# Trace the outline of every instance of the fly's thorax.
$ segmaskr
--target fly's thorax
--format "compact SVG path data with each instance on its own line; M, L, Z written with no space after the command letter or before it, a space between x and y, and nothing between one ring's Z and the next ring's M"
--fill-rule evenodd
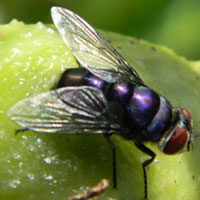
M130 83L127 83L124 82L120 83L116 83L112 86L112 90L111 93L112 93L110 98L120 103L123 107L127 107L127 105L129 102L134 90L134 85Z
M148 125L145 130L145 137L146 137L148 141L155 142L159 141L163 136L165 132L168 128L170 126L172 115L172 108L168 101L164 98L165 97L159 96L160 100L159 107L151 122Z
M178 153L184 152L185 150L188 151L190 150L190 146L192 139L192 135L191 128L192 126L191 121L191 117L189 113L186 109L180 108L176 108L178 109L173 109L172 114L172 118L170 127L168 129L158 143L159 147L160 150L165 153L168 154L172 155Z
M157 112L159 108L160 102L160 98L158 94L150 88L142 86L135 86L134 90L131 97L130 98L128 103L127 104L127 111L128 116L134 125L137 130L144 130L152 120Z
M146 141L157 142L161 139L170 125L171 120L172 116L172 108L168 101L164 97L160 96L153 90L147 87L143 86L135 86L121 84L123 90L120 90L118 97L124 97L120 99L122 99L125 104L126 108L126 116L127 126L130 127L130 133L127 135L125 135L125 138L130 139L138 139L142 141ZM127 91L122 94L120 92L122 91ZM112 88L119 88L118 84L117 87Z

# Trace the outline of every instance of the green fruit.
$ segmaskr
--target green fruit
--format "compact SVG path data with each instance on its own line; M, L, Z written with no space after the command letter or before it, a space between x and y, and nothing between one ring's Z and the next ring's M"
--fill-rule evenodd
M148 156L139 151L132 143L114 135L111 140L116 144L117 164L117 176L118 190L112 189L112 152L102 135L73 135L37 133L28 131L15 135L15 130L20 128L8 119L6 113L9 107L23 98L49 90L55 83L66 68L77 67L75 60L53 26L41 24L27 25L14 20L9 24L0 26L0 105L0 161L0 199L5 200L53 199L62 200L95 184L102 178L108 178L111 186L97 199L118 199L123 200L142 199L144 195L144 182L141 164ZM170 100L171 104L178 107L183 107L190 111L194 121L194 133L198 134L200 127L198 120L200 108L200 78L199 63L191 62L177 56L169 50L163 47L150 44L146 42L112 33L102 32L103 36L108 40L112 41L113 46L123 55L136 70L147 85L151 87ZM198 138L194 138L194 148L192 152L174 156L167 156L158 151L155 144L147 144L157 155L156 160L147 168L149 199L160 200L178 199L195 200L200 198L199 184L200 164L198 157Z

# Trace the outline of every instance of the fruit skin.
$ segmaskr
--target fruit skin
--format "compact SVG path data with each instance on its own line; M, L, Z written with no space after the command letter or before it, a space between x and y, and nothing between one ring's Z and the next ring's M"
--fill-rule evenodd
M53 26L40 23L33 25L26 25L13 19L9 25L1 25L0 31L0 100L0 146L1 152L0 157L1 161L0 170L0 199L48 199L63 199L75 193L71 190L80 191L88 186L94 185L102 178L108 178L112 181L112 156L111 151L104 138L96 135L81 136L40 134L29 131L15 135L14 130L19 128L7 118L6 111L10 106L23 98L49 90L65 69L77 66L73 57ZM113 46L128 60L148 86L154 89L167 98L174 106L183 107L190 111L194 125L194 133L198 134L200 127L198 122L200 106L199 79L200 73L198 69L199 63L187 61L183 58L177 56L171 51L164 47L151 44L131 37L127 37L112 33L100 31L104 37L112 42ZM157 154L156 161L147 169L149 195L149 199L199 199L200 195L198 178L200 174L198 168L199 164L198 153L198 138L194 138L194 148L192 152L174 156L166 156L159 152L155 146L149 145ZM146 156L142 153L131 143L117 136L111 136L117 147L118 190L113 190L112 186L98 199L107 199L111 197L115 199L142 199L144 193L143 188L143 176L141 165Z

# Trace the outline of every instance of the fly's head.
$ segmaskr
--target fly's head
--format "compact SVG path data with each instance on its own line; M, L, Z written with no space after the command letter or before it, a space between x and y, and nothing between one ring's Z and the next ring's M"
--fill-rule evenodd
M172 154L180 153L184 151L190 151L190 148L193 137L192 136L192 122L190 113L185 109L183 108L178 108L173 110L173 117L170 128L166 132L164 136L162 137L158 144L159 144L159 149L163 152L167 154L174 155Z

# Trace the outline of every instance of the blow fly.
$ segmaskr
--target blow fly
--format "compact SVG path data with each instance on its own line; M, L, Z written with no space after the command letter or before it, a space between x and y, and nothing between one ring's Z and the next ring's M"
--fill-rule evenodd
M185 149L189 151L192 138L191 116L187 110L183 108L173 108L168 101L146 85L141 79L137 73L121 55L92 27L78 15L66 9L59 7L52 7L51 14L54 23L59 33L77 61L79 68L68 69L63 73L55 89L35 96L24 99L12 106L8 112L9 118L23 128L20 130L32 130L37 132L52 133L77 134L103 134L111 147L113 155L113 183L115 188L117 186L116 175L116 171L115 146L110 139L111 135L116 134L121 135L124 139L132 141L141 151L149 155L151 157L142 163L144 178L144 197L147 198L147 181L146 168L154 159L156 155L152 150L145 146L144 142L150 142L157 143L160 150L166 154L172 155L181 152Z

